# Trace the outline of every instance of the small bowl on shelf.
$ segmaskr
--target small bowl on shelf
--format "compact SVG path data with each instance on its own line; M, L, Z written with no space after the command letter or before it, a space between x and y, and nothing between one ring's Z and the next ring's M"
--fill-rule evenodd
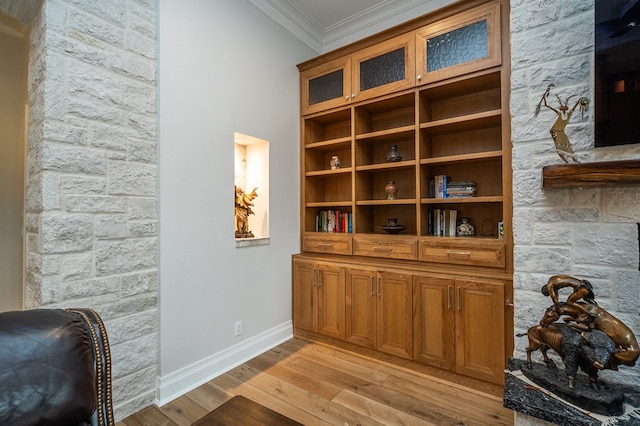
M390 234L397 234L401 232L406 229L406 227L398 224L398 222L397 218L389 218L387 224L383 226L378 227L381 229L386 232Z

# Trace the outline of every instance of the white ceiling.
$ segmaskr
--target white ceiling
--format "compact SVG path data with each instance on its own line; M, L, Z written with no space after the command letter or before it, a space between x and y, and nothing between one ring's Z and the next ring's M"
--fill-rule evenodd
M248 0L253 4L317 52L324 53L438 9L460 0ZM28 25L44 0L0 0L0 11Z
M324 53L435 10L459 0L248 0L253 4L320 54Z

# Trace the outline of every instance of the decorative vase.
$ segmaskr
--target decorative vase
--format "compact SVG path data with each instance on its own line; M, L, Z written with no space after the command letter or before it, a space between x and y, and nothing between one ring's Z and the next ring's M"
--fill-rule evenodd
M388 162L394 162L401 161L403 156L399 153L397 149L397 145L391 145L389 151L386 156L385 161Z
M461 221L460 225L458 225L456 230L458 236L473 236L474 234L474 227L469 221L467 218L462 218Z
M339 168L341 163L338 156L336 155L332 156L332 157L330 161L330 166L331 170L334 170Z
M385 192L387 195L387 200L392 200L396 199L398 190L397 186L393 180L390 180L386 186L385 187Z

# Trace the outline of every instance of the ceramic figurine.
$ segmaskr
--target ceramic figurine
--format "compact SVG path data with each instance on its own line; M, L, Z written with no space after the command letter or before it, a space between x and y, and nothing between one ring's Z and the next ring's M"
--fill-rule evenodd
M385 187L385 192L387 195L387 200L392 200L396 199L398 190L397 186L393 180L390 180L386 186Z
M390 149L386 156L385 161L388 162L397 162L402 160L402 155L399 153L397 149L397 145L391 145Z
M341 163L338 156L337 155L333 155L330 161L330 166L331 170L335 170L339 168Z
M456 232L458 236L473 236L474 234L474 226L470 223L469 222L467 218L462 218L461 221L460 225L457 226Z

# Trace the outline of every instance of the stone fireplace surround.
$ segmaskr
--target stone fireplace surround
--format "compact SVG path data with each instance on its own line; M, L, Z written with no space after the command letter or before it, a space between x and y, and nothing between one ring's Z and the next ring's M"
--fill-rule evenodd
M629 326L640 337L640 282L638 236L638 223L640 219L640 186L581 189L542 190L542 167L562 163L556 153L548 131L555 118L550 111L542 111L537 118L533 117L534 110L548 84L555 83L555 92L564 97L575 94L593 97L594 61L594 0L569 0L561 2L550 0L511 0L511 101L513 156L514 317L515 333L522 333L535 324L550 302L538 291L551 275L568 274L593 282L597 302ZM566 130L581 162L592 162L635 159L640 158L640 145L595 149L593 111L589 111L583 119L576 113ZM604 371L599 375L603 380L638 387L640 383L640 367L623 367L618 372ZM516 414L516 425L541 425L547 422L522 412ZM515 337L515 358L525 359L526 337Z

